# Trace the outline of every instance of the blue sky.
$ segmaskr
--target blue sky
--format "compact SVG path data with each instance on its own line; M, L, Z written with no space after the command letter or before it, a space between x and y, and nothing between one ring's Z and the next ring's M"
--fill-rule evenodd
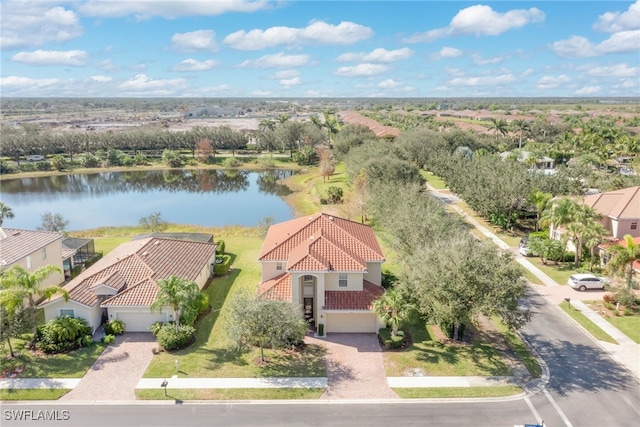
M20 1L0 1L1 96L38 97L454 97L567 97L640 96L640 1L504 1L482 2L444 1L160 1L154 0Z

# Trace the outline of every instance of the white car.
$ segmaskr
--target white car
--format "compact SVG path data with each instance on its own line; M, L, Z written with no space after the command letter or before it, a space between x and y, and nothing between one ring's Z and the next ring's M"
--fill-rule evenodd
M588 289L605 289L606 282L603 278L595 276L596 275L585 273L581 273L579 274L575 274L569 277L568 282L569 286L580 291L584 291Z
M44 161L45 159L45 157L41 155L28 155L30 156L26 156L27 161L30 162L35 162Z

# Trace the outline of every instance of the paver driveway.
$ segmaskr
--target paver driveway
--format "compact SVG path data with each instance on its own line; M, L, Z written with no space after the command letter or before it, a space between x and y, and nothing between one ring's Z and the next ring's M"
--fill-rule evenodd
M65 401L128 401L135 400L135 387L146 370L153 357L152 349L158 345L152 333L138 332L128 332L117 337L115 342L108 346L73 390L63 396L60 400Z
M370 333L329 333L327 338L321 340L310 338L310 341L327 347L328 367L327 365L328 387L321 399L397 399L398 395L389 388L383 363L381 349L376 334Z

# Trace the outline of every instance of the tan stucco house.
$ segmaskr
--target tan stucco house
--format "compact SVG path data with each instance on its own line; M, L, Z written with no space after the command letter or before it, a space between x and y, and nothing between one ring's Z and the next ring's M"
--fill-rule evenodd
M61 233L45 231L39 231L9 228L0 228L0 268L7 269L15 265L19 265L29 272L33 272L47 265L55 265L60 269L60 273L55 273L48 277L40 286L44 287L55 285L60 285L64 280L63 270L64 248L62 244L64 237Z
M300 218L273 225L269 229L259 255L259 261L262 267L262 280L258 287L258 294L263 298L291 301L300 306L308 322L317 325L324 324L325 332L378 332L379 328L384 326L372 310L372 302L384 293L381 283L384 257L373 230L369 226L322 213Z
M592 208L602 215L602 224L610 233L616 239L621 239L628 234L634 237L640 237L640 186L635 186L607 192L589 195L584 197L583 203Z
M150 307L157 295L157 281L173 275L195 282L202 289L211 276L216 253L216 245L212 243L152 237L127 242L119 246L64 286L69 294L68 302L58 296L44 302L40 306L44 311L46 321L65 315L86 319L94 332L106 320L120 319L125 323L126 331L148 331L148 326L157 321L165 322L173 320L173 311L167 307L159 312L152 312Z

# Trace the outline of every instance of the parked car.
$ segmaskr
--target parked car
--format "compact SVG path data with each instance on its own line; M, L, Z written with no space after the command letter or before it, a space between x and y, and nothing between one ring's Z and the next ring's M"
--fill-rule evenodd
M588 289L604 289L606 284L606 280L604 278L596 276L592 274L584 273L576 274L570 276L568 280L569 286L580 291L584 291Z
M45 157L41 155L27 155L26 158L28 162L35 162L44 161L45 159Z

